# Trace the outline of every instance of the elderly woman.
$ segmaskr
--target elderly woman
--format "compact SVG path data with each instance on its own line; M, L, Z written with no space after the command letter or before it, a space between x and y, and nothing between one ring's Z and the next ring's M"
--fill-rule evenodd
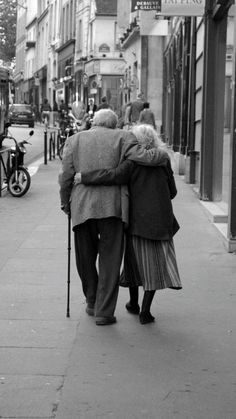
M171 200L175 197L177 192L169 158L165 166L143 166L127 160L114 169L107 169L77 174L77 180L85 184L97 184L110 185L128 183L130 196L129 225L126 235L126 249L124 261L124 274L130 285L130 300L126 305L126 309L133 314L139 314L141 324L151 323L155 320L150 311L151 304L156 290L167 288L178 289L182 288L177 265L173 239L174 234L178 231L179 225L173 213ZM136 125L132 130L138 140L139 144L146 147L146 149L162 147L162 143L152 125ZM141 310L138 304L138 285L143 285L144 293Z

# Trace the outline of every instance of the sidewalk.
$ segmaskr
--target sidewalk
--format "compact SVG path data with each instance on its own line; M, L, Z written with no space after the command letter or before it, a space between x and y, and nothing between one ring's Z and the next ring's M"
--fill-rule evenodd
M165 290L156 294L152 311L157 321L150 325L140 325L138 318L127 313L124 306L127 301L127 291L121 288L116 313L117 325L99 327L94 324L94 320L85 313L85 304L76 270L72 251L71 284L71 317L66 319L67 239L67 218L60 210L57 177L61 161L55 159L46 166L42 165L32 179L32 186L24 198L16 199L5 193L0 200L1 232L0 237L0 393L0 418L43 419L49 418L69 419L236 419L236 330L235 326L236 306L236 255L227 253L220 237L189 186L176 176L178 193L173 203L176 216L182 228L175 238L176 250L183 287L181 291Z

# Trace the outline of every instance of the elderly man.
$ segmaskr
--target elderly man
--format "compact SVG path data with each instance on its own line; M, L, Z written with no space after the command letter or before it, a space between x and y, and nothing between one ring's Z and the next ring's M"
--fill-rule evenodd
M136 138L131 132L117 129L117 116L111 109L103 109L95 113L92 129L86 131L82 131L67 140L65 145L61 172L59 176L61 203L62 210L67 214L71 211L73 229L74 233L75 251L77 269L82 282L83 291L87 302L86 313L95 316L96 325L106 325L115 323L116 319L114 315L118 294L120 269L123 253L124 225L128 223L128 194L126 185L118 186L86 186L82 184L74 185L74 177L77 172L89 171L97 169L114 167L127 158L148 164L154 163L158 164L166 153L161 151L145 150L138 145ZM98 272L96 268L96 261L98 254Z

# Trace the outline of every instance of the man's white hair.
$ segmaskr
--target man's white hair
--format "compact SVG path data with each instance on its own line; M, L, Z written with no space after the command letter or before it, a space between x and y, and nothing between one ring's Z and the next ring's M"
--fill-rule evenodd
M98 111L96 111L94 116L93 119L93 126L103 126L107 128L115 129L117 125L118 121L118 118L115 112L114 112L110 109L102 109Z

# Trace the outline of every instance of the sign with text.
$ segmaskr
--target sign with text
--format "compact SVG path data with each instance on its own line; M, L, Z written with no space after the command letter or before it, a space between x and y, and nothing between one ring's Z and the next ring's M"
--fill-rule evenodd
M205 0L162 0L161 9L161 14L167 16L202 16L204 15L205 7Z
M137 10L152 10L161 11L161 0L145 0L147 1L141 0L132 0L131 7L131 12L133 12Z
M134 12L138 10L145 10L147 11L154 10L161 15L166 16L203 16L205 9L205 0L145 0L131 0L131 12Z

